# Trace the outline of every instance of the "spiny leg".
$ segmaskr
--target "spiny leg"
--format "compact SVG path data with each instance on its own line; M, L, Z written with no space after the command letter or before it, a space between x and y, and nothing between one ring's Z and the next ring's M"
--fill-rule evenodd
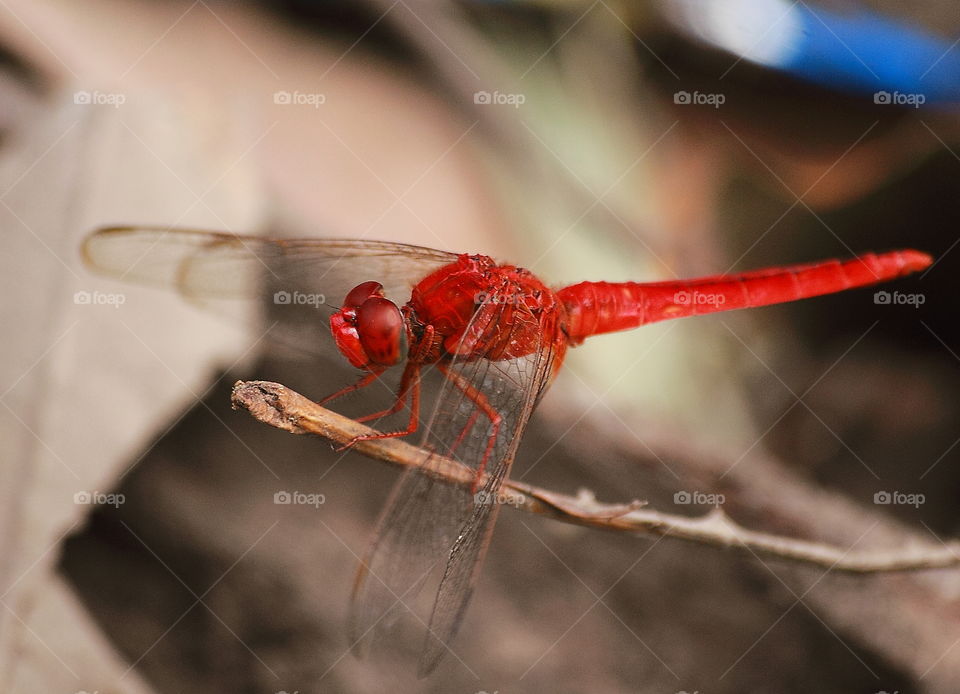
M420 370L432 345L435 331L432 325L427 325L420 339L418 347L408 360L405 366L394 404L389 408L355 420L361 422L390 415L398 411L403 407L406 396L409 391L411 397L410 408L410 419L406 430L358 436L354 438L338 450L344 450L351 447L358 441L406 436L416 431L419 424L420 392Z
M467 423L464 427L451 447L448 453L449 456L453 456L466 437L469 432L475 424L480 415L480 410L477 409L473 411Z
M475 472L475 478L471 488L471 493L475 494L479 490L480 483L497 438L502 421L501 415L492 407L484 394L475 388L458 374L451 371L445 365L437 363L437 368L448 378L476 405L491 422L491 431L488 437L486 448L480 464ZM464 431L458 437L453 448L458 447L469 430L475 424L476 418L472 415Z
M383 370L379 371L372 371L364 375L355 382L321 399L317 404L324 405L347 394L363 388L367 386L379 377Z
M420 371L421 365L410 362L405 370L403 378L407 379L409 374L409 384L407 388L410 393L410 407L411 415L406 430L390 432L380 432L355 437L337 450L344 450L350 448L359 441L399 437L406 436L417 431L419 423L420 395Z
M354 383L343 388L320 400L318 404L323 405L342 396L365 387L378 378L383 370L367 373ZM390 408L358 418L354 421L362 422L388 415L398 411L403 405L408 387L407 383L409 366L404 373L396 400ZM356 437L337 450L344 450L350 447L359 439L376 437Z
M403 407L412 382L412 373L413 365L409 362L403 372L394 403L391 407L380 411L357 418L355 421L360 422L364 422L388 416L397 412Z

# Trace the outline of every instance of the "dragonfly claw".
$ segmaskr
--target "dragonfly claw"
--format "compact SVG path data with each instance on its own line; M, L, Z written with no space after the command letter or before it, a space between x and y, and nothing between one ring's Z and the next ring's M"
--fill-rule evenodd
M336 448L334 452L343 452L353 447L357 442L363 438L363 437L358 436L351 439L344 444Z

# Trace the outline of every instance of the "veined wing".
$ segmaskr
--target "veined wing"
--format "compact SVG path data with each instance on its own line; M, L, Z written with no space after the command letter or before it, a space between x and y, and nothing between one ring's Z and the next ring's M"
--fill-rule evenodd
M326 309L324 316L337 308L349 290L364 280L376 280L384 285L386 295L402 305L409 299L412 285L434 270L457 259L455 254L407 244L353 239L278 239L190 229L154 227L113 227L97 230L85 240L82 251L86 264L97 272L124 280L173 288L190 302L229 316L263 302L270 308L268 319L279 321L281 334L294 335L297 346L314 353L321 342L314 333L308 339L300 334L306 315L313 318L305 322L325 327L325 321L316 321L316 309Z
M429 461L423 467L406 471L395 487L356 580L352 616L352 635L363 651L373 636L405 611L426 576L441 566L445 567L428 626L419 667L421 677L431 672L447 651L465 613L491 535L498 508L496 498L509 469L532 410L549 379L555 355L552 350L556 316L545 312L542 316L526 313L523 319L536 323L541 340L532 353L525 357L499 361L458 358L444 368L446 377L433 414L423 435L422 446L476 470L483 464L485 476L476 493L468 488L446 484L437 477ZM503 329L503 313L514 308L493 298L477 310L466 333L485 336ZM500 418L498 426L482 410L497 412Z

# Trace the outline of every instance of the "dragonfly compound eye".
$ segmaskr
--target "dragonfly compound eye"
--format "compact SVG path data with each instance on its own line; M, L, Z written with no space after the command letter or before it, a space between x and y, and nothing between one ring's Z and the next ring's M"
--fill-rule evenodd
M362 303L356 311L356 328L360 344L371 363L380 366L393 366L406 358L406 334L403 316L396 304L380 296L372 296Z
M343 303L343 308L358 308L368 299L372 297L378 297L383 298L382 286L379 282L373 281L366 281L353 288L347 295Z

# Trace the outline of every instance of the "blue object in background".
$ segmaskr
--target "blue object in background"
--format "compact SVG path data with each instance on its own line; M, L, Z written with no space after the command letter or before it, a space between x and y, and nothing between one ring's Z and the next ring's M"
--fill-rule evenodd
M960 48L917 27L868 10L845 14L823 10L805 3L786 0L670 0L666 4L667 15L674 25L683 32L760 65L785 72L822 86L842 91L873 94L876 103L918 104L960 102Z

